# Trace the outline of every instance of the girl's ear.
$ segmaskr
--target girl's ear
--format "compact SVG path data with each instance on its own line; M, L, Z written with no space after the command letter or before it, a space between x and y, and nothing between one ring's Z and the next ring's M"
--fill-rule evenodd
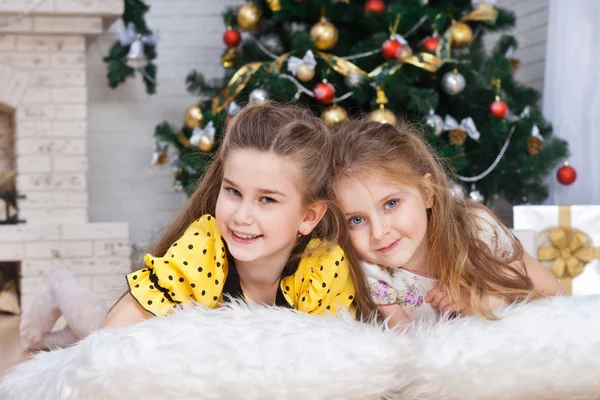
M300 234L306 235L310 234L316 226L321 220L325 214L328 208L326 202L321 201L317 201L308 206L306 210L301 224L299 230Z
M430 173L426 173L423 177L425 184L424 200L426 208L429 209L432 207L433 203L433 197L434 193L433 186L433 181L432 183L433 178L431 174Z

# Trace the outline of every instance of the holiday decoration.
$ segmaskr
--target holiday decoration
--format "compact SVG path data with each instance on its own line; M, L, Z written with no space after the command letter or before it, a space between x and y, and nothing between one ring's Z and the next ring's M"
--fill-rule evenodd
M581 206L559 205L561 206L518 206L513 208L514 222L514 228L520 230L530 230L536 233L536 241L537 251L533 255L560 280L563 287L568 295L585 295L600 294L600 206L589 205Z
M434 54L436 54L438 50L440 43L440 41L436 34L432 36L428 37L423 41L423 49L427 52Z
M211 151L213 149L215 142L215 135L216 131L212 121L210 121L203 129L198 127L194 128L192 135L189 140L190 144L197 147L201 150L205 152Z
M450 144L457 146L461 146L465 143L467 136L476 141L478 141L480 137L480 134L476 127L474 122L472 118L470 117L463 119L459 125L456 119L447 114L444 121L444 131L449 131L449 140Z
M161 166L166 164L168 157L168 144L162 144L158 141L156 141L155 144L155 148L152 159L151 164L154 165Z
M451 38L451 43L452 47L459 48L463 48L470 44L473 38L473 32L469 25L465 23L461 22L454 22L450 28Z
M322 113L321 118L324 120L328 127L332 128L342 122L348 119L348 115L346 109L335 104L328 108Z
M201 109L198 105L194 105L187 109L185 116L185 122L188 127L193 128L200 127L204 122L204 117Z
M381 50L383 55L386 59L391 60L400 58L401 53L403 46L398 40L394 39L387 39L383 44Z
M456 95L463 91L466 85L465 77L456 70L446 73L442 78L441 84L442 88L447 94L452 95Z
M351 88L355 88L361 85L364 80L364 74L357 72L353 71L348 74L345 79L345 83Z
M374 110L369 117L370 120L384 124L397 125L397 119L393 112L384 107L388 102L387 96L381 87L377 87L377 97L376 102L379 106L379 109Z
M337 28L323 16L320 21L311 28L310 32L310 36L316 48L320 50L329 50L333 48L336 44L339 36L339 32Z
M240 8L237 14L237 22L240 27L241 28L247 31L252 31L256 30L260 21L262 15L261 11L257 6L252 3L248 3Z
M230 27L230 28L226 30L223 36L223 40L226 45L230 48L233 48L238 46L241 42L241 34L237 30Z
M497 95L495 101L491 103L490 108L490 114L496 117L500 118L504 118L507 116L509 109L507 103L502 100Z
M381 13L385 12L386 7L384 2L381 0L368 0L365 4L364 8L364 12L367 13Z
M267 0L267 2L271 11L276 12L281 11L282 7L281 6L280 0Z
M544 143L544 139L541 135L538 126L534 125L532 128L531 135L527 140L527 150L529 154L534 156L538 155L543 148Z
M314 95L316 100L324 104L328 104L332 102L335 96L335 88L325 80L324 81L316 85L313 90Z
M425 121L427 126L431 128L435 136L439 136L444 130L444 121L439 115L435 114L435 110L430 110L429 114Z
M252 103L261 103L265 102L269 99L269 95L267 91L266 90L261 88L257 88L252 91L251 92L249 96L249 102Z
M222 59L222 64L224 68L231 68L234 66L234 62L236 57L236 49L232 48L230 48L225 54Z
M310 50L308 50L302 59L292 56L288 60L288 71L297 77L300 81L307 82L313 79L315 75L315 69L317 64L313 52Z
M460 184L455 182L451 182L451 186L450 193L451 191L451 196L458 199L463 199L465 198L465 194L464 187Z
M129 67L135 69L142 69L146 67L149 62L146 56L144 48L145 45L150 45L155 46L157 41L157 35L154 31L149 35L144 35L137 33L134 23L129 23L125 29L120 31L119 41L122 47L130 46L129 50L126 56L125 64Z
M576 181L577 175L576 170L570 166L568 162L564 162L563 166L558 169L556 175L558 182L564 185L570 185Z
M486 202L484 197L481 193L475 186L476 185L472 185L469 193L469 197L471 201L484 204L482 203Z

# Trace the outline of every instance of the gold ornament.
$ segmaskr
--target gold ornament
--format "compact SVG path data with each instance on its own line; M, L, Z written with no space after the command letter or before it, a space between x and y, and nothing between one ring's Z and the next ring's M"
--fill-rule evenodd
M397 119L393 112L388 109L382 104L381 104L379 109L372 112L369 117L370 120L384 124L396 125Z
M230 48L223 57L222 60L222 64L224 68L231 68L234 66L234 62L236 58L236 49L234 48Z
M461 22L454 22L450 29L451 29L451 45L456 48L462 48L470 44L473 38L473 32L469 25L465 23Z
M267 0L270 9L275 12L280 11L281 11L282 7L281 6L280 0Z
M464 144L466 140L467 136L467 132L461 129L452 129L449 134L449 141L451 145L460 146Z
M311 69L308 65L303 63L299 65L296 71L296 77L301 81L306 82L310 81L314 78L315 74L315 69Z
M198 143L198 148L202 151L207 152L211 151L214 147L214 140L211 140L208 136L204 135L202 135Z
M531 136L532 137L528 137L527 142L527 150L530 155L536 156L543 148L544 143L540 138Z
M335 46L337 42L339 36L339 32L337 28L330 22L326 18L322 17L320 21L313 26L310 31L310 36L317 49L322 50L329 50Z
M255 5L251 3L245 5L240 8L237 14L237 22L239 27L247 31L252 31L257 28L261 18L262 14L260 9Z
M321 117L329 128L332 128L342 122L347 120L348 116L347 112L344 108L335 104L328 108L322 113Z
M201 109L198 105L194 105L186 110L185 117L184 117L186 125L191 128L196 128L202 126L204 121L204 117Z

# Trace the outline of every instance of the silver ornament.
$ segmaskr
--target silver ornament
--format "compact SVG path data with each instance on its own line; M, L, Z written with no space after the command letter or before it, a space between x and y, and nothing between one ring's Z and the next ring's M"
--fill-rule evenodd
M437 136L441 135L444 129L444 120L440 117L442 116L436 115L434 110L430 110L429 114L425 122L427 126L433 129L433 133Z
M278 36L274 34L268 34L263 36L260 40L261 43L270 51L276 53L280 53L283 49L281 42Z
M360 86L363 81L363 76L361 73L357 72L350 72L350 74L345 78L345 82L349 87L354 88Z
M464 189L462 185L458 183L454 182L452 182L450 191L453 198L464 199L465 195Z
M182 192L184 188L182 182L178 179L177 178L174 182L173 187L174 191L177 192Z
M269 100L269 95L266 90L261 88L257 88L252 91L249 96L249 102L252 103L263 103Z
M450 95L454 95L458 94L464 90L466 83L464 76L457 71L452 71L445 74L442 79L441 85L443 90Z
M485 200L483 195L481 193L475 186L476 185L472 185L471 190L469 193L469 196L472 201L480 203L484 203Z

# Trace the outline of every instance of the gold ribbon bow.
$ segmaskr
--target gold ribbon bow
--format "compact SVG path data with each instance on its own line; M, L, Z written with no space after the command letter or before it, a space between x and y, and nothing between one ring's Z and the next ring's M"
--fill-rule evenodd
M550 270L562 283L567 293L571 295L572 287L572 279L584 272L584 266L595 258L595 249L591 244L591 238L584 233L570 228L558 228L548 232L548 238L554 247L540 247L538 250L538 259L541 261L553 261Z

